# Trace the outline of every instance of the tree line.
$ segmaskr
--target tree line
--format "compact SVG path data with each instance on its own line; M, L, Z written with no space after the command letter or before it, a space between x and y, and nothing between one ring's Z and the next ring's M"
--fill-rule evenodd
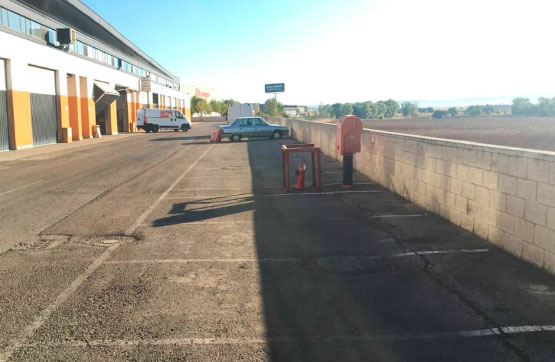
M377 118L381 119L386 118L390 118L399 112L400 108L399 104L395 100L390 99L386 101L379 101L374 103L370 101L351 103L347 103L321 104L318 109L319 115L323 117L340 118L344 116L344 115L353 114L362 119Z
M526 116L555 116L555 98L550 98L540 97L537 104L532 103L529 98L519 98L514 99L512 103L512 107L511 111L513 115Z
M191 110L192 114L209 114L212 112L217 112L223 116L227 116L229 104L237 104L240 102L230 99L219 101L214 99L209 102L205 99L194 95L191 99Z

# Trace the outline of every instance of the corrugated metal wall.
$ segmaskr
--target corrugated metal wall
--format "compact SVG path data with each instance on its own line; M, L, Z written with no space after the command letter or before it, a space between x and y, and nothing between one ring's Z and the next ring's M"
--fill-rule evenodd
M31 94L31 102L33 137L33 145L40 145L52 143L57 143L58 122L57 105L56 96L41 94Z
M5 68L5 61L2 59L0 59L0 151L9 149L9 131L8 126L9 122L8 107L8 97L6 85Z
M59 124L56 93L56 86L55 71L33 66L28 66L28 71L33 80L31 88L31 107L33 138L33 145L40 145L52 143L57 143L58 125Z

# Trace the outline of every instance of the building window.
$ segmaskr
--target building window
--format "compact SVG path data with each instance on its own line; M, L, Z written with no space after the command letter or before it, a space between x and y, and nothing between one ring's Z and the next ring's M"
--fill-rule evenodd
M8 11L8 25L12 30L19 31L21 30L20 20L20 16L18 14Z
M1 9L1 21L4 26L8 26L8 11L6 9L2 8Z
M40 39L42 39L42 36L41 25L33 21L31 21L30 24L30 34L34 37Z

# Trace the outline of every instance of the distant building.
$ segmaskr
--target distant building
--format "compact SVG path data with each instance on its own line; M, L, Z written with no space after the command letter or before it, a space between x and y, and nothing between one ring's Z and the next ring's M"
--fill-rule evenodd
M187 94L189 98L194 96L205 99L209 102L214 99L216 99L216 91L214 88L197 86L195 85L186 85L182 84L180 88L183 93Z
M287 114L290 117L294 117L303 116L307 115L308 108L307 106L295 105L284 105L284 110Z

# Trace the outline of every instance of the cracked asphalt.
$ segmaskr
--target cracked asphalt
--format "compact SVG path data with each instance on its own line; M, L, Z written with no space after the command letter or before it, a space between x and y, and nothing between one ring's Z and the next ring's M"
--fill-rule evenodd
M351 191L341 189L341 164L323 156L324 193L314 195L312 187L285 195L281 183L281 145L295 140L251 140L210 144L208 135L215 124L196 124L189 133L138 134L115 140L12 160L0 163L0 361L555 361L555 278L412 204L357 174ZM292 164L310 161L308 156L296 155Z

